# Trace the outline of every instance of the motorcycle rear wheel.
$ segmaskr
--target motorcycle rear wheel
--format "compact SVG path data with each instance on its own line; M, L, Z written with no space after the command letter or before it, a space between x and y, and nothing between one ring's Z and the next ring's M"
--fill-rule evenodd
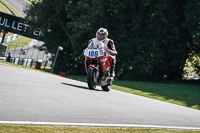
M94 90L96 87L97 82L96 75L96 71L93 67L89 67L88 69L87 78L88 87L92 90Z

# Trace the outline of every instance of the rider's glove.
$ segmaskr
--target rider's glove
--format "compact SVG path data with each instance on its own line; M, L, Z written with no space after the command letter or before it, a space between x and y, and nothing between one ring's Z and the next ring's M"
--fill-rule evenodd
M110 54L111 52L111 50L109 49L105 51Z

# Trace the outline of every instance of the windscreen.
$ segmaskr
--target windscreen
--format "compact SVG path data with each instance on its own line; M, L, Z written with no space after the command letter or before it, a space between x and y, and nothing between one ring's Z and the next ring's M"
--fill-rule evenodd
M89 45L89 48L92 49L103 49L104 47L104 43L100 41L96 40L92 40Z

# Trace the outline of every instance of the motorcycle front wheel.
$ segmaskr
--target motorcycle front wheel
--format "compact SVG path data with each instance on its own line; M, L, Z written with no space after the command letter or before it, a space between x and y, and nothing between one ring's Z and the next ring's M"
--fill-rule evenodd
M92 90L94 90L95 89L97 84L96 73L96 69L92 67L90 67L88 68L87 79L88 87Z

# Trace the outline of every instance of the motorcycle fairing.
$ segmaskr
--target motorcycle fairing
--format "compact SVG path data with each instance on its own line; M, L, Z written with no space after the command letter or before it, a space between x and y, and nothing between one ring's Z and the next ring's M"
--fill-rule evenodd
M92 67L93 67L98 71L99 71L99 67L95 64L91 64L87 66L89 67L87 68Z
M109 58L100 58L100 60L99 60L102 72L103 72L109 69L110 65L110 63L108 59Z

